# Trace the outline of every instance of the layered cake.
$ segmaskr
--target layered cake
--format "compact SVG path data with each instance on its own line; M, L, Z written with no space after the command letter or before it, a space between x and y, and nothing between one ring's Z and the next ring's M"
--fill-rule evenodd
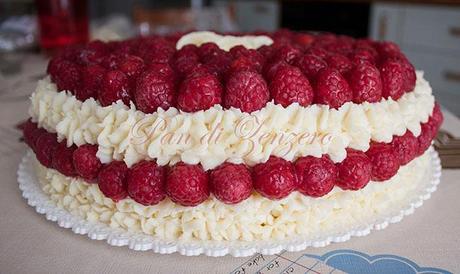
M118 42L93 41L86 45L66 49L49 62L46 77L40 81L31 97L30 120L24 125L24 139L34 153L36 172L42 189L57 206L85 219L132 232L139 232L169 241L255 242L261 240L284 240L366 223L378 214L391 210L416 188L430 164L429 149L443 119L439 106L435 101L429 84L394 43L327 34L310 34L282 30L272 33L230 33L197 32L140 38Z

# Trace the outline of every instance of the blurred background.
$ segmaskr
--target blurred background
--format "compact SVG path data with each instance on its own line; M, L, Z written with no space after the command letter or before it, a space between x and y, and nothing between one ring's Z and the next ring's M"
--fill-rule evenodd
M258 30L271 31L281 28L304 31L324 31L350 35L354 37L369 37L379 40L391 40L399 44L417 69L424 70L433 87L435 94L442 105L460 117L460 1L456 0L431 1L427 0L385 1L347 0L312 1L304 0L268 0L260 1L240 0L236 1L220 0L170 0L164 1L148 0L0 0L0 100L13 100L29 96L14 94L14 87L28 80L33 89L34 80L43 77L47 57L55 49L65 45L85 42L92 39L109 40L118 40L141 35L162 34L193 29L199 30L210 29L218 31L253 31Z

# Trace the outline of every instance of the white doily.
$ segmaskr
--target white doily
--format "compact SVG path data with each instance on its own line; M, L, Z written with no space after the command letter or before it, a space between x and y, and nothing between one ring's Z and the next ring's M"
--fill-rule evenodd
M231 242L198 241L194 242L166 241L141 233L134 233L119 229L112 228L105 224L90 222L63 209L58 208L41 189L33 167L33 156L31 152L27 153L22 160L17 173L19 185L23 196L27 201L29 205L34 207L38 213L46 215L46 219L56 222L60 227L71 228L74 233L87 235L92 240L106 240L108 244L115 246L126 246L134 250L151 250L156 253L167 254L177 252L183 255L190 256L204 254L208 256L223 256L229 254L233 256L250 256L257 252L267 255L277 254L283 250L292 251L300 251L310 247L322 247L334 242L343 242L348 240L353 236L365 236L373 229L378 230L386 228L391 223L397 223L405 216L411 214L427 200L436 189L440 182L441 170L440 161L437 152L430 148L431 165L426 171L425 181L419 183L416 188L399 207L384 215L374 216L367 226L358 226L351 230L339 231L330 235L314 235L281 241Z

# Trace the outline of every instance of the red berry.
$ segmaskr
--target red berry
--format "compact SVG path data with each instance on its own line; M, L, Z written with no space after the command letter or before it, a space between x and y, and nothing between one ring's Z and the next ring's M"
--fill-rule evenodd
M127 180L128 168L123 161L112 161L101 169L98 176L98 184L99 188L104 195L109 198L116 202L127 197Z
M168 78L166 79L170 80L175 83L175 82L177 78L174 72L174 71L169 64L161 63L153 63L149 64L147 71L150 71L155 72L163 77Z
M136 89L134 93L135 102L138 109L146 113L151 113L157 110L158 106L165 110L174 105L174 101L175 89L174 83L171 77L161 71L149 70L141 75L138 79Z
M72 177L77 175L75 168L73 164L73 154L76 148L76 146L67 147L66 142L65 140L58 144L52 155L52 164L55 169L61 173L66 176Z
M381 69L380 67L381 72L382 82L382 94L384 98L390 97L394 100L399 99L404 93L404 83L405 83L403 71L403 67L401 63L397 61L388 60L382 64Z
M306 54L302 56L297 60L296 64L309 79L315 79L316 76L319 71L327 67L328 66L325 60L324 61L321 57L310 54Z
M121 61L122 57L121 55L113 54L115 53L110 53L104 57L101 63L102 66L108 70L114 70L118 69L118 66Z
M129 78L131 78L136 77L140 75L144 68L144 62L140 57L132 55L126 55L120 62L119 67L118 65L119 70L126 74Z
M263 108L270 99L268 88L266 83L260 74L250 71L241 71L231 75L227 81L224 102L225 107L229 108L232 107L239 108L241 111L249 113Z
M70 61L59 58L53 58L49 63L48 68L48 72L51 76L52 81L57 85L58 90L63 91L69 91L73 93L80 87L81 81L81 73L79 65Z
M145 206L157 204L164 199L166 195L165 190L165 168L157 165L155 161L143 161L134 165L130 170L127 181L127 189L130 197L137 202Z
M216 52L220 51L220 49L217 45L217 44L210 42L209 42L202 44L198 49L198 54L202 61L210 57L211 56L216 54Z
M57 135L55 134L50 133L46 132L46 133L41 134L38 138L36 142L35 149L36 157L40 163L44 166L48 168L52 168L53 167L52 162L52 156L54 152L58 145L57 139Z
M343 104L352 100L353 94L347 82L343 76L336 69L330 68L325 68L318 73L316 81L316 99L317 103L322 104L328 105L332 108L338 108L343 105Z
M369 158L372 164L372 175L371 179L374 181L384 181L389 179L395 175L398 171L400 165L399 160L398 154L394 151L392 146L390 144L378 143L373 143L370 147L366 154Z
M351 149L347 149L347 156L342 162L337 165L339 172L339 176L336 185L345 190L358 190L366 186L371 179L372 165L370 159L363 152L357 151Z
M404 165L408 163L415 158L418 152L418 142L417 138L413 135L411 131L407 130L405 134L401 136L394 136L391 144L395 152L397 153L400 165Z
M386 41L382 41L384 42L377 42L376 44L376 48L378 52L380 55L380 57L384 59L384 58L395 55L400 53L400 49L398 45L392 42Z
M329 193L333 188L338 176L338 169L330 159L325 156L318 158L311 156L305 156L307 157L302 157L296 160L295 165L298 181L298 189L302 194L314 197L320 197Z
M297 103L302 106L306 106L310 105L313 101L313 97L314 95L313 90L308 80L297 67L289 66L280 68L276 73L275 76L270 84L270 89L271 95L274 100L275 104L280 104L284 107L286 107L293 103Z
M301 51L297 48L290 45L285 45L276 50L272 58L274 62L275 61L284 61L288 63L289 64L294 64L297 58L301 56Z
M206 200L209 196L208 177L200 165L190 165L183 163L179 163L172 167L167 177L166 186L166 192L169 198L174 202L184 206L195 206Z
M218 199L224 203L229 204L235 204L240 202L246 199L251 195L252 189L252 183L251 174L247 167L243 164L224 163L218 167L213 170L210 174L210 182L213 193L216 197Z
M274 61L276 62L268 63L267 63L263 69L263 73L265 77L268 81L271 81L274 77L279 69L283 67L287 67L291 66L284 61Z
M339 54L335 54L327 57L327 63L329 67L337 69L342 75L346 75L352 68L353 66L351 62L346 56Z
M191 70L199 64L199 57L197 51L197 47L194 45L186 45L175 53L174 62L174 66L177 71L181 74L183 75L187 75Z
M409 92L414 90L416 83L416 75L414 66L406 59L405 59L401 61L401 63L403 68L404 78L404 82L403 89L405 92Z
M254 188L263 196L275 200L287 197L297 186L297 181L295 171L293 164L281 158L271 156L267 162L255 166L253 170L253 178Z
M222 78L228 69L230 65L232 60L230 54L221 50L220 50L218 54L214 55L212 55L202 61L207 70L216 76L220 78Z
M73 163L77 174L89 182L97 178L98 173L102 166L102 163L96 155L98 149L99 148L95 145L86 144L79 147L74 151L73 156Z
M75 94L78 100L84 101L92 97L95 98L99 90L102 89L102 81L104 76L106 72L105 68L101 66L96 64L97 65L90 65L84 68L82 72L82 87L77 90Z
M87 44L80 52L78 60L80 64L85 65L91 65L100 64L105 56L108 54L109 50L107 44L101 41L97 40L96 40Z
M201 110L206 110L210 108L216 104L220 104L222 100L222 95L223 89L217 77L211 74L201 75L193 77L189 77L184 80L181 85L179 91L177 100L179 109L180 109L186 112L195 112Z
M310 55L311 55L324 59L326 59L329 55L328 51L320 47L316 47L316 46L308 49L306 53Z
M373 53L373 51L369 48L356 48L351 57L352 64L359 65L363 63L370 63L374 65L376 64L376 57Z
M125 73L118 70L114 70L106 73L102 80L102 87L99 91L98 98L99 101L102 106L108 106L117 101L122 100L128 106L130 101L129 89L128 91L129 85L128 78Z
M362 63L351 70L349 79L350 87L353 92L353 102L360 104L364 102L379 102L382 97L382 83L380 73L376 67L369 63Z
M38 128L36 123L34 123L29 119L28 119L23 128L23 134L25 143L34 151L35 151L37 139L43 134L47 132L42 128Z
M252 49L247 49L242 46L238 45L230 49L230 53L233 57L234 60L242 58L246 59L250 63L252 68L257 72L261 72L262 69L264 64L264 56L256 50Z
M435 102L435 103L432 114L429 119L428 123L431 125L435 132L437 132L442 124L444 120L443 114L442 114L440 105L438 104L440 103Z
M226 73L228 77L229 76L234 73L240 71L251 71L260 72L260 71L256 65L248 58L243 56L233 60L228 69Z
M417 156L419 156L423 154L431 145L434 135L434 130L432 126L428 123L424 123L422 124L421 125L421 132L419 136L417 137L418 143L418 151Z

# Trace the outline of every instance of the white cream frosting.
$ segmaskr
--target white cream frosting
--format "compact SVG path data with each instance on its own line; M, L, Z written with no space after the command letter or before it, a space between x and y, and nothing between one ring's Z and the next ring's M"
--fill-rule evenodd
M236 240L247 241L290 238L295 235L308 235L313 233L335 231L337 227L357 226L364 224L377 214L385 213L396 207L413 191L424 176L425 171L429 164L429 151L402 167L395 176L386 182L371 182L364 189L357 191L343 191L336 187L332 192L321 198L310 198L297 192L293 193L283 200L273 201L254 194L246 200L236 205L223 204L213 197L196 207L183 207L166 199L156 206L143 206L128 198L116 203L102 194L96 184L89 184L80 179L67 177L51 169L47 169L36 161L37 173L43 189L58 206L90 221L106 223L110 226L157 236L162 239L231 241Z
M274 42L270 37L263 35L254 36L250 35L239 36L225 35L220 35L213 32L207 31L198 31L189 33L181 37L176 44L176 49L181 49L184 45L192 44L198 46L205 43L211 42L216 44L219 48L223 50L228 51L234 46L241 45L248 49L256 49L265 45L270 45Z
M56 86L47 78L39 81L36 91L32 94L29 112L33 120L48 131L57 132L59 139L67 139L68 145L99 144L97 156L105 163L115 160L123 160L130 166L143 159L156 159L160 165L173 164L180 161L191 164L201 163L205 169L211 169L226 161L251 165L267 161L270 155L275 155L291 161L301 156L328 154L334 162L340 162L346 157L346 147L367 151L371 140L379 142L390 142L393 135L402 135L408 129L418 136L420 132L420 123L428 120L434 105L434 98L431 93L431 88L421 72L418 71L416 89L396 101L390 99L375 103L365 103L361 104L347 103L338 109L331 109L325 105L313 105L306 107L293 104L286 108L270 102L261 110L248 114L234 108L224 110L221 106L217 105L207 110L194 113L185 113L172 108L166 111L159 109L156 113L146 114L136 110L132 103L130 109L120 101L104 108L91 98L82 103L68 92L57 92Z

